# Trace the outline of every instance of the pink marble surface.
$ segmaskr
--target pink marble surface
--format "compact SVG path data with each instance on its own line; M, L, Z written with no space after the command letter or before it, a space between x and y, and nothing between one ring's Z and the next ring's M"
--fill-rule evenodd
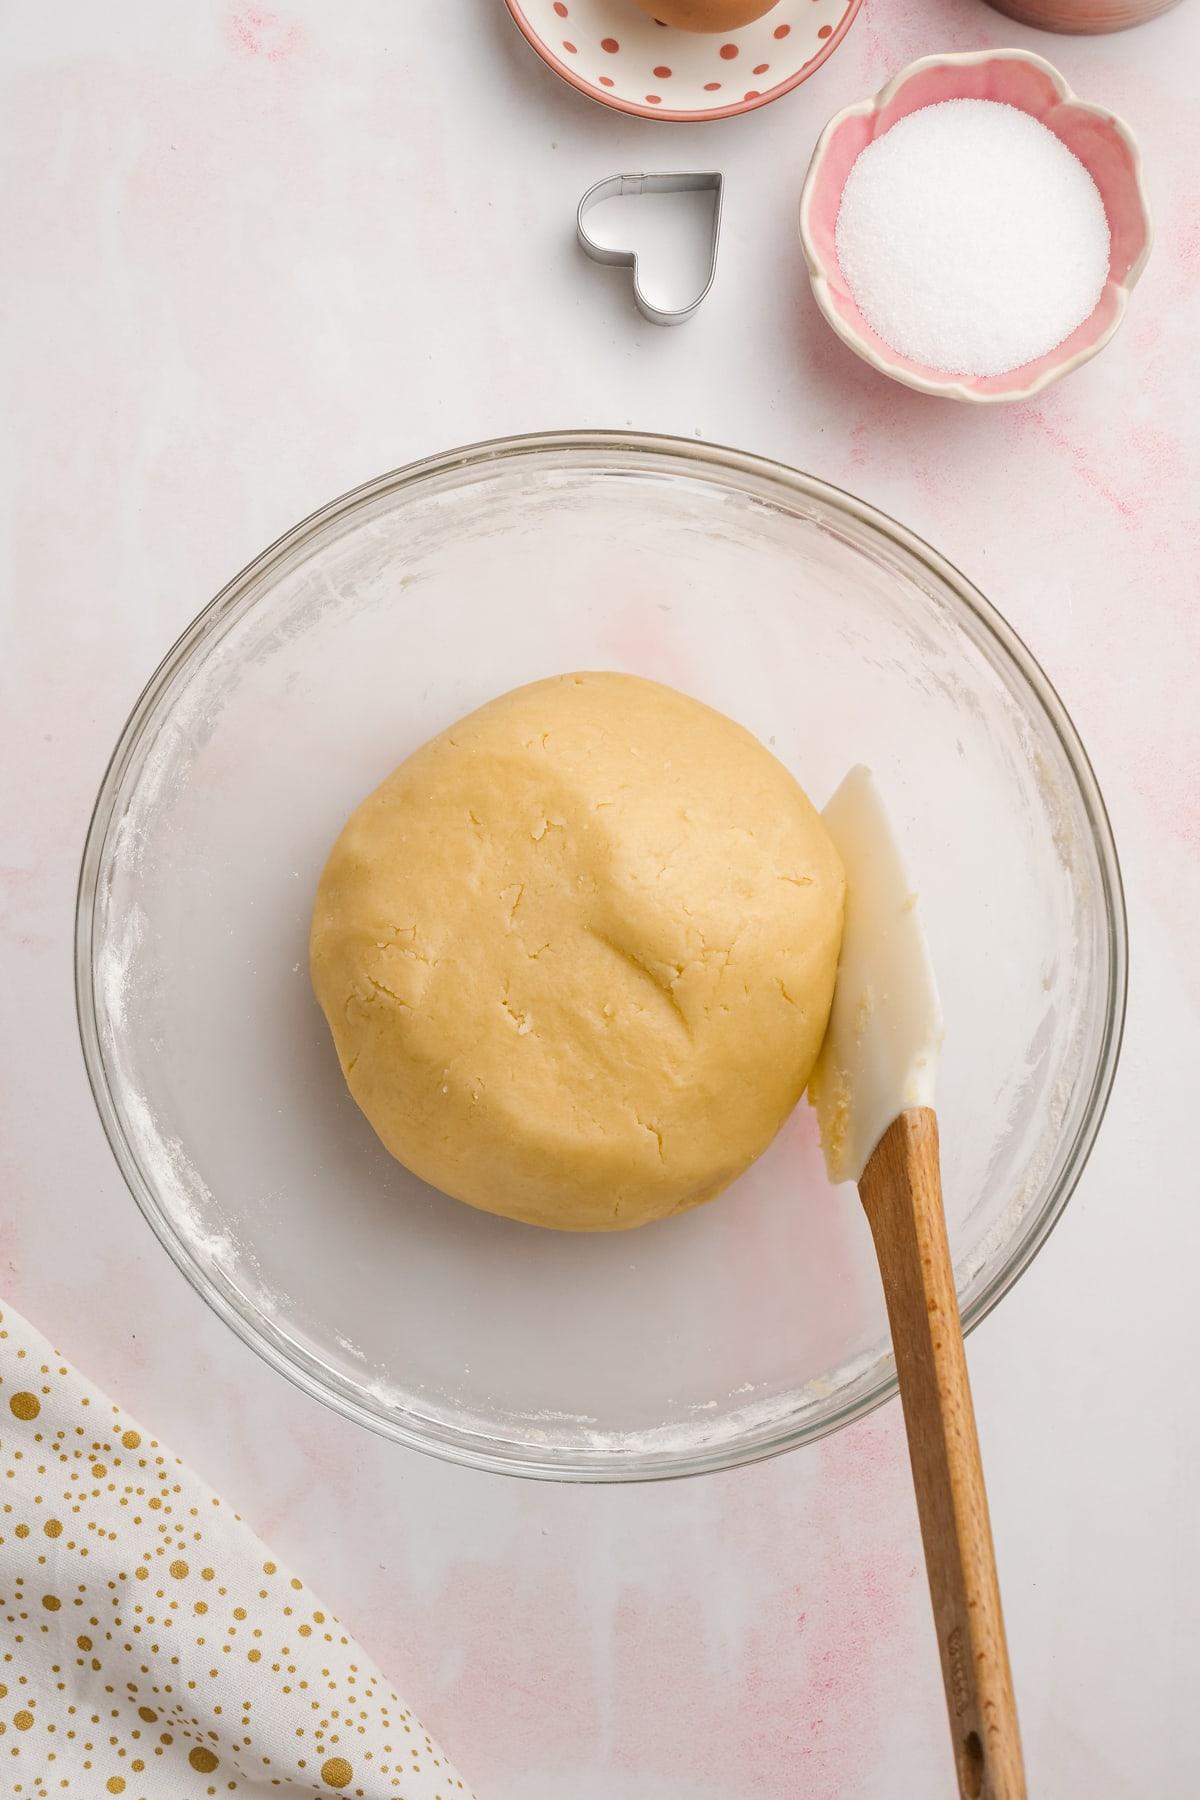
M1200 1219L1183 1159L1200 1040L1197 563L1200 552L1194 74L1200 37L1194 5L1123 37L1050 40L967 0L872 0L829 66L779 105L719 126L671 127L617 119L567 90L521 44L499 0L359 0L355 6L64 2L11 13L0 71L3 431L2 965L0 1290L203 1472L342 1612L490 1800L894 1800L953 1793L899 1414L894 1407L814 1450L721 1478L651 1489L594 1491L517 1484L448 1469L370 1438L296 1393L240 1347L171 1269L127 1197L94 1118L75 1041L70 956L75 865L102 766L139 685L169 641L234 570L311 507L381 469L462 440L538 427L631 424L736 442L812 469L902 518L968 570L1032 644L1079 722L1110 804L1130 891L1134 983L1125 1058L1109 1118L1079 1194L1043 1256L970 1346L1034 1793L1123 1800L1191 1789L1193 1683L1200 1647L1200 1466L1189 1299L1200 1259ZM1033 403L994 413L955 408L886 383L835 341L809 296L793 222L800 180L820 125L918 54L1004 43L1042 49L1080 91L1127 116L1142 142L1159 241L1122 333L1100 358ZM573 205L588 182L619 167L713 165L730 179L721 269L711 299L686 329L661 333L635 314L620 275L583 262L572 242Z

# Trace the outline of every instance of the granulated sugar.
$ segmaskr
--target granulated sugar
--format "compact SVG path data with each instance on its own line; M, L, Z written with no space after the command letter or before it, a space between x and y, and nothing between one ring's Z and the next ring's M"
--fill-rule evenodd
M933 104L905 117L861 153L846 180L836 227L836 247L843 275L864 318L892 348L938 371L984 376L1004 373L1040 357L1064 341L1092 312L1103 290L1109 265L1109 230L1097 185L1081 162L1047 127L1015 107L994 101L963 99Z

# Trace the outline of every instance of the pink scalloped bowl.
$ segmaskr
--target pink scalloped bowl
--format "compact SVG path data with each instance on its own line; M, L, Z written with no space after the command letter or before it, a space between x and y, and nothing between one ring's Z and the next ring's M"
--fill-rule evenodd
M724 34L687 32L661 24L627 0L504 0L525 39L558 75L590 98L624 113L673 122L696 122L736 116L767 104L798 86L826 61L847 33L862 0L781 0L758 20Z
M814 150L800 201L800 232L814 295L827 321L850 348L878 370L919 391L976 403L1025 400L1094 356L1113 336L1149 254L1153 234L1142 185L1140 155L1129 129L1108 110L1077 98L1058 72L1041 57L1017 49L924 57L905 68L872 98L843 110L826 126ZM863 318L843 278L836 253L835 234L842 193L852 165L864 148L905 116L925 106L957 97L1007 102L1043 122L1080 159L1096 183L1107 215L1111 241L1109 275L1095 310L1062 344L1034 361L1000 375L978 377L937 372L892 349Z

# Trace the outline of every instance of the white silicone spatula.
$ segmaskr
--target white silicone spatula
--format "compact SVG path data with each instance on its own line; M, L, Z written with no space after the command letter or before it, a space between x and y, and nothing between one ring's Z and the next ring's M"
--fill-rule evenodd
M965 1800L1024 1800L1026 1788L984 1483L942 1203L934 1083L943 1027L936 983L904 861L870 770L858 766L846 777L823 813L847 876L846 921L830 1024L810 1089L831 1180L857 1182L875 1244L886 1296L961 1794Z

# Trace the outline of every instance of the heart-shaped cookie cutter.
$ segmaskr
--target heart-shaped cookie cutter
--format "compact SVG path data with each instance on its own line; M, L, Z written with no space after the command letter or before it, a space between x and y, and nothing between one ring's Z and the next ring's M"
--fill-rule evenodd
M677 325L692 317L707 296L715 279L722 214L724 178L720 172L662 172L619 174L604 178L590 187L579 202L576 224L579 243L589 257L601 264L633 268L634 299L643 315L653 323L665 326ZM588 233L585 220L594 206L610 198L639 194L710 191L715 195L707 276L699 294L682 308L661 308L650 301L640 286L637 253L598 244Z

